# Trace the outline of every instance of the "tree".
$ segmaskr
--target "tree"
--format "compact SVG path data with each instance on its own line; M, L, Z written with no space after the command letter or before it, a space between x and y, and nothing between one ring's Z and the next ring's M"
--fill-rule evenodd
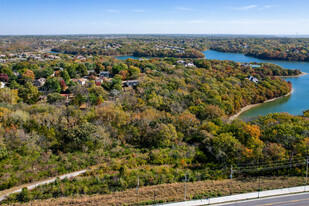
M117 74L121 71L123 70L127 70L128 68L129 67L125 64L121 63L119 64L115 64L112 68L112 72L113 74Z
M64 151L71 151L82 150L85 146L89 148L93 147L96 143L95 140L94 135L97 130L96 126L92 124L84 122L84 123L79 124L72 127L67 127L63 125L59 125L57 135L60 145Z
M47 78L45 84L44 83L44 88L48 91L56 92L60 92L61 91L61 87L60 84L59 79L58 79L54 77L49 77L51 78Z
M37 87L33 86L34 85L30 82L28 82L23 86L21 86L18 90L18 95L22 100L24 102L28 104L33 104L37 102L40 95L40 94Z
M52 94L48 94L47 97L47 102L51 104L56 103L63 102L65 99L65 97L58 93L50 93Z
M22 189L22 190L18 195L17 199L21 202L27 202L31 200L31 196L29 190L25 187L23 188Z
M236 158L240 156L242 150L242 146L240 142L231 134L233 133L221 133L220 135L210 138L206 139L205 141L205 145L207 149L207 151L211 153L216 159L221 161L224 162L226 161L230 163L235 162Z
M33 81L35 77L35 76L33 72L34 71L29 70L26 70L23 74L22 76L27 82L28 80Z
M99 62L96 62L95 65L95 69L94 69L97 74L98 74L102 71L104 70L104 66Z
M61 72L61 76L65 81L66 85L67 83L68 85L71 80L70 76L67 71L68 70L64 70L62 71Z
M44 69L41 74L43 76L41 77L47 78L51 76L53 74L54 70L52 68L48 67L49 68Z
M17 89L21 86L14 80L12 82L11 80L10 88L13 89Z
M78 64L77 68L76 69L77 72L82 76L86 76L88 74L87 67L83 64Z
M139 73L140 73L140 69L136 67L132 66L130 66L128 70L129 74L129 78L132 79L136 79L137 78Z
M18 94L18 90L12 89L10 89L6 87L1 89L0 90L0 102L5 102L11 104L16 104L18 102L19 98Z
M72 64L67 64L65 67L71 79L72 78L76 78L76 69L74 65Z
M9 78L7 74L5 73L0 73L0 81L4 82L8 82L9 80Z
M66 85L65 81L61 78L59 81L60 83L61 91L65 91L66 89Z
M110 89L113 90L113 89L115 90L122 91L122 77L118 75L116 75L113 79L111 83L111 85Z

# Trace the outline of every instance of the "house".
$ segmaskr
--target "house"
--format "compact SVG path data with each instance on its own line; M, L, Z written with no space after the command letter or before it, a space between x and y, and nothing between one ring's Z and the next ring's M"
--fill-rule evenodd
M138 85L139 81L137 80L129 80L127 81L123 81L122 83L124 87L132 87Z
M190 63L185 64L185 67L196 67L192 62L188 62Z
M14 75L18 77L22 77L21 76L19 72L13 72Z
M59 94L64 97L65 97L65 101L68 102L69 102L69 94Z
M4 82L0 82L0 87L1 89L5 87L5 83Z
M45 78L40 78L40 79L33 81L33 85L39 87L43 86L45 84L46 80Z
M87 70L89 76L91 74L95 74L96 73L95 70Z
M247 67L251 65L248 63L242 63L241 66L243 67Z
M101 86L101 85L103 81L103 79L97 79L96 78L95 83L97 86Z
M78 59L82 61L86 60L86 58L84 56L80 55L76 57Z
M257 64L250 64L250 67L255 68L260 68L261 66Z
M78 83L82 85L84 85L85 84L87 80L83 78L79 78L81 79L72 79L73 82Z
M257 78L250 76L248 77L247 78L247 79L255 83L258 83L259 80Z
M183 60L179 60L177 61L176 62L176 63L181 64L185 64L185 61Z
M99 75L101 79L102 78L105 77L109 78L110 76L110 72L108 71L101 71Z

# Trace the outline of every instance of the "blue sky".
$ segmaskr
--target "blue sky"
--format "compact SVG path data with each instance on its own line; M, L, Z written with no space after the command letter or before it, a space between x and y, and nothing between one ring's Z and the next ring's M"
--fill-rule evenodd
M0 0L0 35L13 34L116 34L124 33L135 34L147 34L151 33L164 34L273 34L288 34L293 35L298 34L302 35L309 34L309 0L82 0Z

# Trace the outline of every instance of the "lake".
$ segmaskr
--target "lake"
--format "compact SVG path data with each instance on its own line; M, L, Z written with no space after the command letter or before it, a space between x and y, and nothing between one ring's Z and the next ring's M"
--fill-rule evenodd
M290 81L293 85L293 91L291 95L284 97L278 99L274 101L261 104L246 111L239 115L238 119L239 118L245 121L249 120L260 115L265 115L270 113L283 112L287 112L293 115L298 115L302 114L305 110L309 109L309 74L302 76L298 77L286 78L285 77L286 81ZM309 73L309 62L299 62L283 61L267 60L263 60L252 57L245 56L244 54L234 53L228 53L220 52L212 50L208 50L203 52L207 59L228 60L239 62L255 62L259 63L262 62L273 63L281 66L287 69L299 69L303 72ZM119 56L115 58L124 60L128 58L137 59L141 57L125 56Z
M116 56L115 58L122 60L125 60L129 58L134 59L140 59L141 57L127 56Z
M239 118L246 121L255 117L259 115L265 115L270 113L283 112L287 112L294 115L298 115L302 114L305 110L309 109L309 75L305 75L298 77L286 78L285 77L286 81L291 81L293 87L293 91L291 95L286 97L281 98L274 101L261 104L246 111L241 114ZM227 53L219 52L211 50L206 50L208 51L203 52L207 59L228 60L240 62L264 62L273 63L281 66L288 69L299 69L303 72L309 73L309 62L297 62L283 61L263 60L251 57L246 56L243 54Z

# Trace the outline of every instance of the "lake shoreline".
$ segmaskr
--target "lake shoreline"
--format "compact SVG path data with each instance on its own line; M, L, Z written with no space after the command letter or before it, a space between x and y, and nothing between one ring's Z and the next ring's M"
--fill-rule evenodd
M287 76L276 76L274 77L287 78L298 77L303 76L309 74L305 72L301 72L301 73L297 75Z
M267 100L261 103L253 104L248 105L242 108L241 109L240 111L232 116L229 117L228 120L230 122L238 118L239 115L244 112L252 108L262 104L264 103L271 102L284 97L288 96L292 94L294 90L292 89L288 94L278 97Z

